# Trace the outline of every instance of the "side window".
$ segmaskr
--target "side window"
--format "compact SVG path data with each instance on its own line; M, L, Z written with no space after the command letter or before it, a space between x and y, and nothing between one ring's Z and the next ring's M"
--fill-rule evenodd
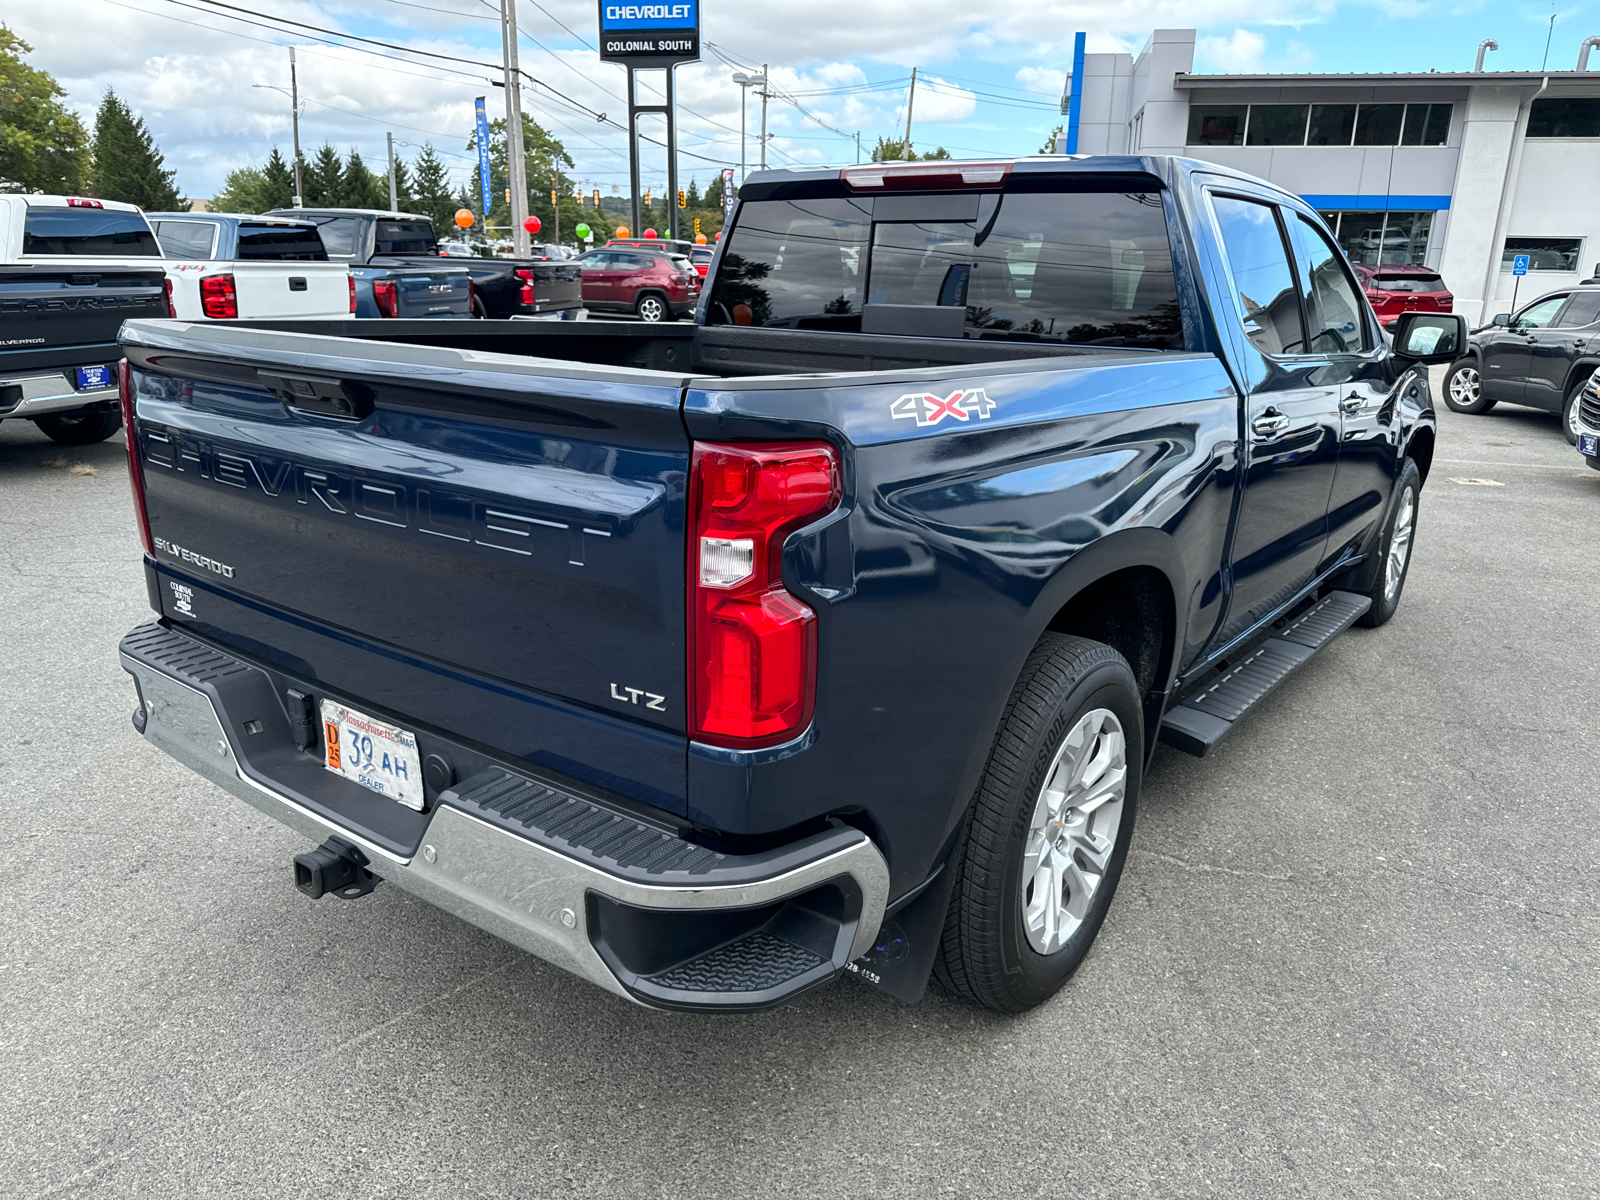
M355 218L339 217L337 218L311 218L319 227L322 242L327 254L334 256L350 256L355 254L355 239L361 223Z
M1517 329L1526 329L1541 328L1549 325L1568 298L1567 293L1544 298L1525 308L1512 320L1511 327Z
M1313 300L1309 310L1313 321L1310 342L1313 353L1350 353L1368 350L1366 326L1360 295L1350 280L1341 261L1343 257L1317 228L1297 214L1299 238L1304 249L1300 256L1301 269Z
M1600 289L1585 289L1572 294L1566 306L1561 311L1556 322L1559 327L1566 328L1584 327L1596 323L1600 318Z
M166 220L152 223L163 252L170 258L181 260L197 260L211 257L215 228L206 222Z
M1212 201L1232 277L1239 314L1250 341L1266 355L1304 354L1305 344L1300 305L1287 251L1271 205L1217 194Z

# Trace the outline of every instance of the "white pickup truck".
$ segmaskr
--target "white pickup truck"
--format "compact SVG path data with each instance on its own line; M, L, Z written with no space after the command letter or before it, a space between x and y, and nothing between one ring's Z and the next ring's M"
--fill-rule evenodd
M159 240L173 287L173 303L177 317L184 320L310 318L347 317L355 311L355 291L347 266L341 261L330 262L315 224L277 217L242 214L169 212L146 214Z

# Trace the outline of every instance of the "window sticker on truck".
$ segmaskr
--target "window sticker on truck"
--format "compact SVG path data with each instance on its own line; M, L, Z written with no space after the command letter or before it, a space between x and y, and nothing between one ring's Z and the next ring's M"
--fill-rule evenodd
M974 415L980 420L987 418L996 406L995 402L989 399L982 388L957 390L944 398L932 393L914 393L897 398L890 407L893 418L914 418L919 427L937 424L947 416L965 422Z

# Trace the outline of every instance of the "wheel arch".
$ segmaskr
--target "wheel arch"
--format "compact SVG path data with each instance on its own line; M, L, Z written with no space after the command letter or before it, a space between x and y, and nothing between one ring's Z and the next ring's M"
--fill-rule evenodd
M1562 403L1565 404L1566 397L1585 379L1596 370L1600 368L1600 359L1590 358L1584 358L1573 364L1569 371L1561 393Z
M1422 425L1414 430L1406 446L1404 456L1411 459L1416 463L1423 483L1427 481L1436 445L1436 432L1431 426Z

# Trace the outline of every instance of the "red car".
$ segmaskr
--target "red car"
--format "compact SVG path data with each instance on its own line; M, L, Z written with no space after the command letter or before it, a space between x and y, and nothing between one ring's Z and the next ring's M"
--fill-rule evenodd
M715 252L708 247L696 246L690 253L691 260L697 272L702 279L706 277Z
M1387 327L1405 311L1427 311L1450 312L1453 308L1453 294L1446 289L1438 272L1425 267L1408 265L1372 265L1354 264L1354 269L1381 324Z
M698 275L684 258L672 256L665 252L649 252L629 246L609 246L583 255L576 261L582 272L582 292L584 308L597 312L630 312L647 322L667 321L692 313L698 301L701 283Z

